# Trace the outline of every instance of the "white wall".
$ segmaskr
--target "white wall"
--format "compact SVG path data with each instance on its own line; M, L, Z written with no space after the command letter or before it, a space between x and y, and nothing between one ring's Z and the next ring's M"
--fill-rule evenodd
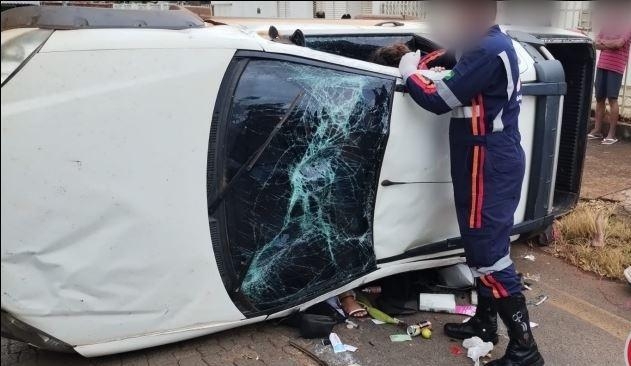
M250 17L273 18L313 18L313 1L210 1L213 7L214 15L220 17Z

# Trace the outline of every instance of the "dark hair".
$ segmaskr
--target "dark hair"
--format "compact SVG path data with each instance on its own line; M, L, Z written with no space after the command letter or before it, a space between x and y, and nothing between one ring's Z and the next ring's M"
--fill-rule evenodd
M411 51L406 44L402 43L397 43L390 46L381 47L375 50L369 57L368 61L371 62L387 66L397 67L403 55Z

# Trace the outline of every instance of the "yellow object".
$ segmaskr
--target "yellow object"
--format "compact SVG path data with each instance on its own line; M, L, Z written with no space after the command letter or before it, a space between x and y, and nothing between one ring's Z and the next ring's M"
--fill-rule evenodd
M431 330L428 328L423 328L421 332L421 336L425 339L430 339L432 334Z

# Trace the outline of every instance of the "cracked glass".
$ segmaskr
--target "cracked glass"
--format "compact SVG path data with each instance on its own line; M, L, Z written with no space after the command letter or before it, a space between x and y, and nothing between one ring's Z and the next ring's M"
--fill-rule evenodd
M394 80L279 60L251 60L242 74L233 96L224 134L223 168L219 175L220 182L227 183L248 160L265 142L284 115L289 112L289 117L249 171L235 181L224 202L223 210L227 243L238 286L235 290L245 296L250 306L262 311L295 304L342 285L374 269L375 265L372 237L373 211L381 161L386 144ZM300 92L304 93L293 110L289 111L290 104Z

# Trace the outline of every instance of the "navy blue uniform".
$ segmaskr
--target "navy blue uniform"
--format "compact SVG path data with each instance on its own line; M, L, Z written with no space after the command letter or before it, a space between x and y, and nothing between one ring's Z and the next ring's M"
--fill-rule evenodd
M493 26L477 46L461 55L453 69L441 80L430 81L418 72L411 75L406 82L410 95L422 107L436 114L441 114L451 111L450 134L451 171L458 222L468 264L479 279L481 295L502 298L521 292L521 285L509 255L510 231L513 225L513 217L519 201L525 166L523 149L520 144L518 121L521 100L518 61L511 39L500 31L499 26ZM427 56L421 60L421 68L431 66L431 61L442 54L438 52Z

